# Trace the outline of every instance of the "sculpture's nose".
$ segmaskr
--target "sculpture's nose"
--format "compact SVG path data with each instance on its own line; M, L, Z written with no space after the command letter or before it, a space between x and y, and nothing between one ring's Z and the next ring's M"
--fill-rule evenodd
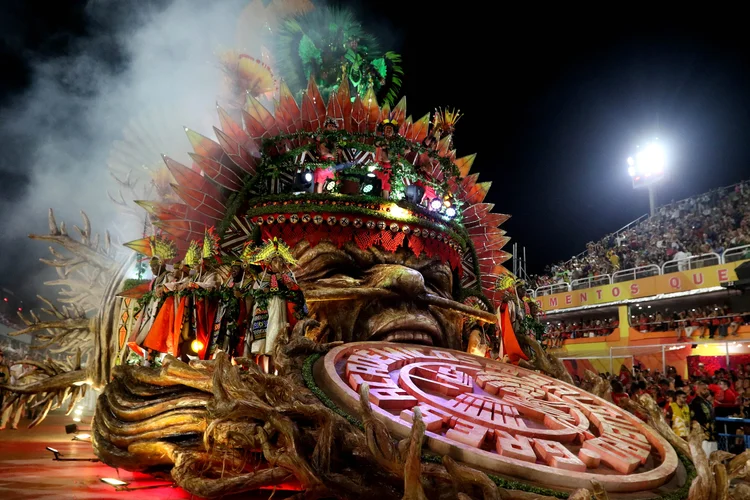
M415 299L419 296L425 293L425 285L423 276L419 271L400 265L383 264L375 266L371 269L370 281L371 286L383 288L396 292L407 298Z

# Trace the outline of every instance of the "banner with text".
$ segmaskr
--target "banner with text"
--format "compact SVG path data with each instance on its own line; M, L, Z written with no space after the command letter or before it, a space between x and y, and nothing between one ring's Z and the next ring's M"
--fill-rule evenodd
M663 294L667 294L720 286L724 283L738 280L734 269L746 261L739 261L726 264L712 266L650 277L614 284L561 293L538 297L536 301L542 311L549 311L577 307L595 305L626 300L642 298Z

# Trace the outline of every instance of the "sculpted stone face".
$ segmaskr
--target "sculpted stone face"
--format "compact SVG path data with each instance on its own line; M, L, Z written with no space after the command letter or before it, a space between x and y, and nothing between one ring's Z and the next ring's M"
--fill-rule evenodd
M293 249L299 263L295 271L297 280L307 299L310 315L322 323L328 341L340 340L346 342L373 340L429 345L460 349L464 316L451 306L461 307L454 299L454 275L449 265L439 260L416 256L404 247L392 253L376 248L361 250L352 242L340 249L327 241L312 247L304 240Z

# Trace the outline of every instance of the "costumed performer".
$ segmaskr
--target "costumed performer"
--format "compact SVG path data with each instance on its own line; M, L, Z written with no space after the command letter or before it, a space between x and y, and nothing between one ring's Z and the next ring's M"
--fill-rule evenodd
M328 163L332 164L336 162L340 152L337 144L333 136L334 133L338 131L338 124L334 118L330 117L325 120L322 133L318 133L315 138L317 142L318 161L322 163ZM325 182L335 178L334 170L332 166L315 168L314 173L315 192L322 193Z
M149 263L153 278L150 283L148 293L140 299L141 310L136 324L129 339L139 345L145 340L163 303L164 285L171 277L167 270L167 261L176 257L176 248L172 242L163 238L151 237L149 243L151 258Z
M502 302L496 312L498 333L501 337L501 349L500 356L503 357L507 356L511 363L517 363L521 359L525 360L529 359L522 349L515 332L515 328L520 328L520 323L516 321L518 315L519 305L515 288L517 280L510 275L506 275L498 281L498 288L504 291Z
M305 313L304 298L290 267L297 264L289 248L284 242L275 238L263 246L252 258L251 264L261 265L262 273L252 289L254 298L251 325L251 335L247 335L248 352L256 356L256 361L266 373L273 373L272 358L277 339L281 333L294 325Z
M164 301L157 314L152 326L141 345L145 348L152 349L162 353L169 353L177 358L184 315L184 302L180 310L181 299L177 293L189 286L190 279L189 274L189 266L181 262L176 266L174 271L163 284L163 290L158 295L164 297Z
M244 352L246 328L253 302L252 285L257 277L252 268L246 270L242 260L237 259L232 262L230 275L221 287L221 302L219 308L219 317L212 341L212 345L227 352L233 357L242 356Z
M383 198L390 199L391 186L390 182L391 178L392 158L389 149L389 142L397 136L398 132L398 122L387 118L379 124L379 130L382 136L375 140L376 151L375 160L380 167L374 172L376 176L381 182L382 194Z
M219 242L219 237L212 226L204 232L204 239L200 251L196 242L191 244L194 254L198 256L199 271L191 285L193 292L193 298L195 306L193 310L193 323L195 327L194 336L190 335L186 337L184 341L191 341L191 350L201 359L208 359L210 351L210 346L216 326L218 312L220 308L220 291L221 279L217 269L221 264Z
M428 150L420 154L416 157L415 161L419 174L419 179L414 184L424 189L424 194L420 204L425 203L429 207L432 200L438 198L435 189L428 183L422 180L426 178L431 180L432 162L430 158L430 153L436 151L439 138L439 131L426 136L422 143L423 147Z

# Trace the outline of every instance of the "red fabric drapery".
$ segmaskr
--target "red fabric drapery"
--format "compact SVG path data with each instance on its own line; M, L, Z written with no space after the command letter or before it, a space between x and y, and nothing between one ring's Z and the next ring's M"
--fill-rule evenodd
M513 328L508 309L507 304L503 303L500 308L500 323L502 335L503 349L504 354L507 355L512 363L516 364L521 360L528 360L528 358L523 351L517 339Z
M213 299L201 298L196 301L196 339L202 343L203 347L198 353L200 359L204 359L211 337L213 331L215 318L217 313L219 304L217 299Z

